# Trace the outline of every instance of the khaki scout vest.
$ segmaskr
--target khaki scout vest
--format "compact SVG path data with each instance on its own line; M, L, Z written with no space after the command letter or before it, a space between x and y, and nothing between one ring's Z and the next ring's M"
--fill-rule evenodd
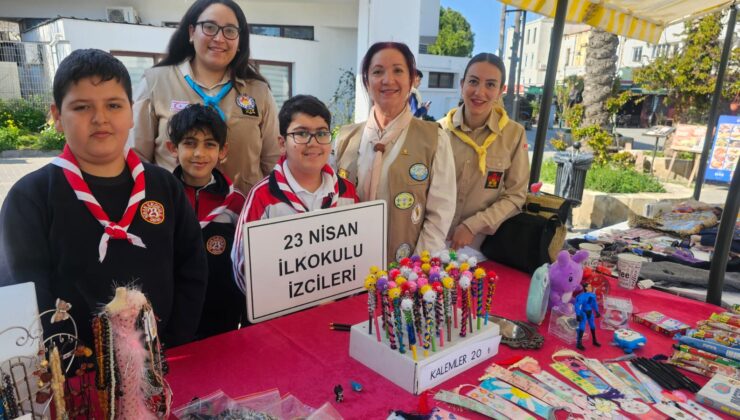
M433 174L431 170L438 143L438 124L416 119L411 119L403 146L389 168L389 172L387 176L389 197L388 210L389 215L387 256L388 260L397 260L410 255L415 249L422 227L428 192ZM365 123L343 126L338 134L339 144L336 158L338 174L356 184L358 180L357 169L358 154Z

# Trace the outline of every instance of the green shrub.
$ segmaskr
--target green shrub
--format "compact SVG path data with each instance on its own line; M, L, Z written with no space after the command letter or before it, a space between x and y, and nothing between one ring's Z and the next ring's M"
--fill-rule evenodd
M638 172L630 168L618 168L610 166L596 166L590 168L586 175L585 188L588 189L608 193L626 193L649 192L665 192L665 190L660 182L649 176ZM542 182L554 184L556 177L557 164L551 160L547 160L542 164L540 177Z
M5 127L7 120L12 120L16 126L22 130L26 130L36 132L42 128L46 124L48 107L39 97L34 97L30 99L15 99L0 101L0 125Z
M586 178L586 188L607 193L626 193L649 192L665 192L665 190L660 182L654 178L638 172L633 169L619 168L615 168L607 166L594 166L588 172Z
M0 151L17 149L18 140L21 134L20 129L13 124L11 120L9 123L0 127Z
M614 166L618 168L634 168L636 157L631 153L627 151L621 151L610 156L610 165Z
M37 144L37 148L43 150L60 150L64 148L65 142L65 138L63 133L57 132L53 125L49 124L44 127L44 129L38 134Z
M34 134L23 134L18 137L16 144L16 149L36 149L39 147L37 146L38 140L38 136Z

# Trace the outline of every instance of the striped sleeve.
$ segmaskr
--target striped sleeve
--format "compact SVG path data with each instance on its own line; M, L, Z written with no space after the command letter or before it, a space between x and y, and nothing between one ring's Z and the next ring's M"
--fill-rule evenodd
M269 193L268 177L266 177L252 188L246 199L246 203L243 207L237 221L231 255L234 280L238 288L246 295L246 288L244 274L244 264L245 260L243 238L243 226L247 223L256 220L260 220L264 211L263 199L258 198L266 192Z

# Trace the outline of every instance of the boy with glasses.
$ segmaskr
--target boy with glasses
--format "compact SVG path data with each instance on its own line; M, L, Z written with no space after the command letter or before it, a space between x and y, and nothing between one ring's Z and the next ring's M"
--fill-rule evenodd
M285 102L278 115L280 130L278 141L282 152L282 156L270 174L254 186L240 215L232 253L234 273L238 287L244 292L243 266L244 262L242 231L241 226L248 222L339 206L353 204L359 202L354 185L343 178L339 178L327 163L332 149L332 140L330 128L331 114L325 105L315 97L308 95L297 95Z

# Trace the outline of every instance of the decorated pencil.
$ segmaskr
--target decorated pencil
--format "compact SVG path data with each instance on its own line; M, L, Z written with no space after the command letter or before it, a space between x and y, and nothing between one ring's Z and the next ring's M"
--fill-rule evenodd
M398 348L400 353L405 353L405 349L403 333L403 329L401 313L401 306L400 308L401 301L400 297L401 293L401 289L399 287L395 287L388 290L389 298L393 305L393 309L395 324L395 328L396 334L398 341Z
M451 295L451 291L455 284L453 279L449 276L445 276L442 280L443 288L443 297L445 317L445 323L447 331L447 341L449 342L452 340L451 335L451 314L452 310Z
M495 292L496 284L498 280L498 277L495 271L492 270L487 273L487 278L488 286L486 302L485 317L485 325L487 325L492 304L492 299Z
M476 302L477 308L477 330L481 330L481 319L483 318L483 314L484 290L485 277L486 277L485 271L481 268L477 268L474 273L474 275L477 280L476 287L477 285L477 295L478 297Z
M436 344L433 336L434 332L434 305L436 301L436 294L431 286L427 285L423 290L424 311L426 326L425 335L425 339L431 347L433 352L436 352Z
M402 299L401 306L404 317L407 330L408 340L410 350L411 349L413 360L417 362L416 339L416 334L414 330L413 308L414 304L412 299L407 297Z
M371 336L373 333L373 320L375 319L376 299L376 284L377 280L374 274L369 274L371 275L366 276L364 286L368 293L368 331Z
M462 305L462 316L460 324L460 331L459 333L460 337L465 337L467 334L467 326L468 320L470 316L469 299L469 291L471 284L471 278L463 272L460 277L459 284L461 289Z

